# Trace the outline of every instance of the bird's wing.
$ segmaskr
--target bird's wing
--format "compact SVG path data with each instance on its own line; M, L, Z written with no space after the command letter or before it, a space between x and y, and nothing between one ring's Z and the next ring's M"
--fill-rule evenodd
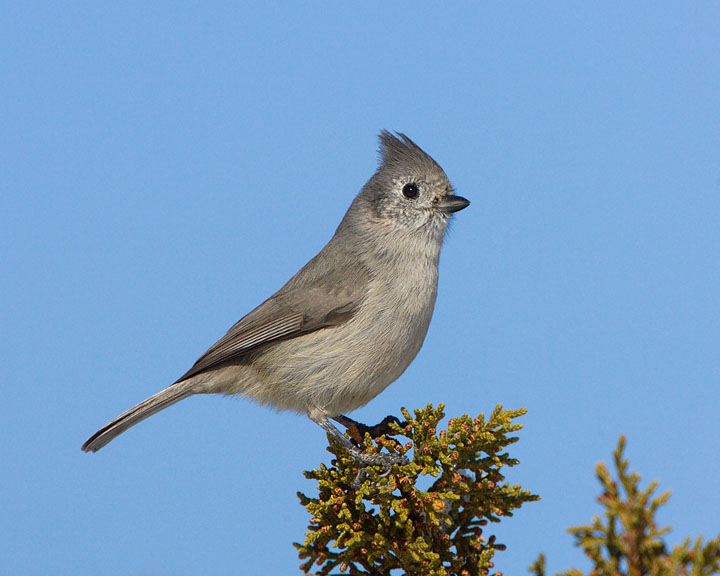
M276 294L240 320L218 341L199 358L190 370L175 382L180 382L229 360L235 359L249 351L271 342L294 337L322 328L339 325L349 320L358 307L357 295L343 291L339 293L329 293L324 290L306 288L286 291Z

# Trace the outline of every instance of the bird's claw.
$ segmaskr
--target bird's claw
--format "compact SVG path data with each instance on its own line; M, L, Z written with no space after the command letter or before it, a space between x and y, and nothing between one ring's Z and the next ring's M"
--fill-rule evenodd
M370 434L371 438L376 439L384 435L391 436L396 433L389 425L396 424L402 428L406 426L408 422L401 421L395 416L391 415L387 416L378 424L371 426L358 422L346 416L342 415L333 418L339 423L345 427L352 439L358 443L358 445L362 445L366 433Z
M359 466L353 481L351 486L356 490L360 488L365 478L368 465L358 462ZM380 478L385 478L389 476L392 471L392 464L384 464L384 469L382 473L377 476ZM402 464L406 464L410 462L405 456L396 456L397 459L402 459L395 463ZM379 456L395 456L388 454L386 455L382 454Z

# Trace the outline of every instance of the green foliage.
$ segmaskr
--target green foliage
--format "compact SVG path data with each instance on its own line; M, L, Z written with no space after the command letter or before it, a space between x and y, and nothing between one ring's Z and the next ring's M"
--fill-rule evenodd
M598 500L605 509L604 518L595 517L591 525L571 528L569 532L574 535L575 545L581 547L594 566L588 576L707 576L720 573L720 537L705 543L699 537L693 545L689 538L669 551L663 537L670 531L670 527L658 528L655 519L656 510L668 502L669 492L653 497L659 482L652 482L646 490L639 489L640 475L628 471L629 463L624 457L625 438L621 436L613 458L618 480L614 480L604 463L596 466L596 475L604 489ZM530 572L538 576L545 576L545 557L541 554L539 558L530 568ZM573 568L561 576L584 576L583 572Z
M318 483L318 498L310 498L299 492L301 502L312 516L304 544L296 544L302 563L301 568L307 575L317 564L317 575L339 574L386 576L401 573L433 576L490 574L494 552L506 548L492 536L484 536L489 522L497 522L522 504L539 498L520 487L506 484L501 469L518 464L503 450L518 439L509 435L522 428L512 420L524 414L525 410L505 411L499 405L486 421L482 414L473 419L466 415L450 420L447 430L437 431L438 422L444 417L443 404L436 409L430 406L416 411L414 418L404 409L407 426L392 425L393 435L409 439L404 445L393 439L382 437L373 441L368 434L364 439L365 451L377 452L384 447L391 453L407 455L413 449L411 462L405 465L394 465L387 476L381 467L368 467L362 471L341 445L331 439L329 450L335 457L330 468L323 466L304 475ZM426 489L420 488L419 483L431 485Z

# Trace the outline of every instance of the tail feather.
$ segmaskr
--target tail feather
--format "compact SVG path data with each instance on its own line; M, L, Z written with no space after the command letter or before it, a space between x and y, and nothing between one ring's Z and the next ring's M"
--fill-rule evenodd
M95 433L82 446L83 452L96 452L116 437L131 427L150 416L195 393L191 386L183 382L171 386L144 401L117 417Z

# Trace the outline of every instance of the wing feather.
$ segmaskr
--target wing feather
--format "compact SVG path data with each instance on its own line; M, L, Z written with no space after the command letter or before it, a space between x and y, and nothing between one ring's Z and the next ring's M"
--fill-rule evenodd
M305 312L293 311L271 298L235 324L229 331L200 357L189 371L175 382L180 382L220 364L237 358L251 350L280 339L290 338L325 327L336 326L349 320L357 307L352 301L345 300L339 303L334 298L327 298L318 306L312 306L305 302Z
M333 240L275 294L237 322L228 332L202 355L188 372L176 382L180 382L225 362L237 359L248 352L269 345L278 340L292 338L320 329L331 329L350 320L361 305L366 295L371 273L352 251L353 245L333 246Z
M228 333L202 355L188 372L181 377L177 383L217 365L237 357L251 349L268 342L300 332L303 322L303 314L297 313L290 313L256 326L248 327L242 325L242 320L230 329Z

